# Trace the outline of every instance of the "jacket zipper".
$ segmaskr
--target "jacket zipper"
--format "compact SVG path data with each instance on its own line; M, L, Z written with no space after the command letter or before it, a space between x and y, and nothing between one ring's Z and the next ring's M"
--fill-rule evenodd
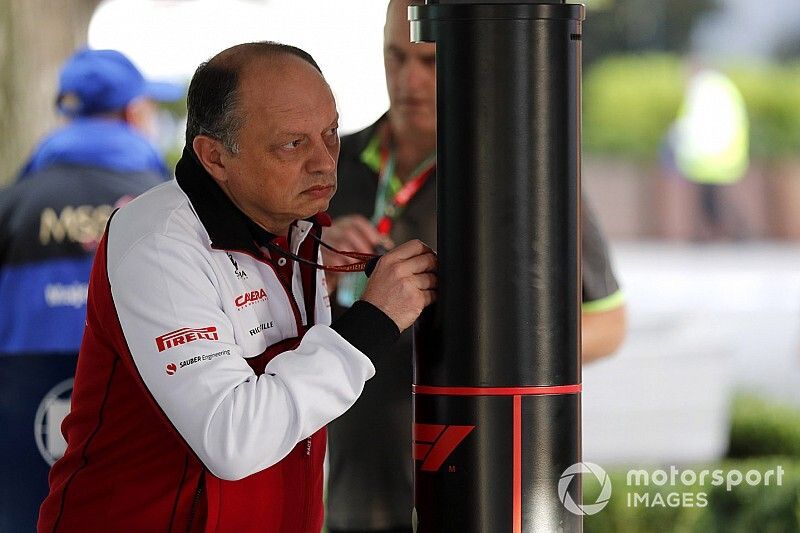
M310 516L312 473L313 468L312 447L312 443L313 435L308 437L306 441L305 458L305 482L303 487L304 507L303 532L310 531ZM310 313L313 313L313 317L309 315L308 305L306 305L307 315L307 323L311 326L316 320L316 292L317 286L316 271L312 275L312 285L314 289ZM319 246L317 243L313 248L314 257L318 255ZM302 272L301 274L301 283L302 281Z
M287 295L292 311L294 315L297 329L297 336L302 337L305 333L299 304L293 292L292 283L294 277L293 273L287 280L284 276L280 269L271 264L271 258L262 253L262 255L267 262L272 267L279 282ZM287 239L287 245L291 247L291 243ZM301 277L301 286L302 284L302 275Z
M300 489L300 493L303 499L302 507L303 511L300 521L302 525L300 532L305 533L309 531L309 524L310 520L309 511L310 489L311 475L310 475L312 460L311 461L312 443L312 436L306 439L305 451L297 450L304 457L305 469L304 483ZM292 289L292 284L293 276L286 280L279 269L273 267L276 275L280 283L284 288L289 300L291 308L294 313L297 326L298 337L302 337L306 329L302 323L299 304ZM311 317L307 317L307 322L310 322ZM302 274L300 274L301 278L301 286L302 284Z
M204 475L204 470L201 470L200 477L191 508L187 528L187 533L191 533L193 522L202 493L203 492L205 476Z
M303 337L306 328L303 325L299 305L292 289L292 282L293 276L287 282L279 269L272 264L271 259L262 252L261 257L256 259L271 266L276 276L287 295L292 310L294 314L298 333L298 337ZM311 473L313 462L311 457L312 447L312 436L306 439L305 458L305 482L301 491L303 497L302 532L308 532L310 519L309 512L309 504L311 488ZM196 503L199 499L202 486L198 486L198 490L195 499ZM307 321L310 325L317 317L307 317ZM191 526L191 519L194 515L195 504L193 505L192 512L190 519L190 528ZM319 248L317 244L314 249L316 254ZM316 303L315 301L313 307L316 316ZM314 286L316 290L316 278L314 278ZM301 275L301 285L302 283L302 273Z

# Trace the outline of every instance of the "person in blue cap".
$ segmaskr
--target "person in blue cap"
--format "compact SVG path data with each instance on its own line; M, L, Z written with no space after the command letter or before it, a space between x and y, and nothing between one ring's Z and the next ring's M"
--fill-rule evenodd
M44 137L19 173L15 184L0 192L0 386L5 399L0 400L0 420L4 420L5 437L0 445L0 468L20 484L5 483L0 489L0 531L20 531L33 529L39 504L47 492L46 472L64 448L58 426L65 413L55 408L61 400L68 408L68 392L55 399L48 391L68 389L84 329L89 275L95 250L112 210L171 176L151 140L157 129L157 102L179 100L186 92L182 86L148 81L126 56L118 51L83 49L72 55L61 68L56 107L67 123Z
M94 249L113 208L170 177L162 158L149 139L156 133L157 101L173 101L182 97L185 90L179 85L148 82L130 60L118 51L82 49L69 58L61 69L56 107L69 123L44 137L22 169L15 185L0 193L0 321L0 353L11 354L38 352L77 352L81 338L85 312L85 290ZM49 335L41 335L41 325L47 322Z

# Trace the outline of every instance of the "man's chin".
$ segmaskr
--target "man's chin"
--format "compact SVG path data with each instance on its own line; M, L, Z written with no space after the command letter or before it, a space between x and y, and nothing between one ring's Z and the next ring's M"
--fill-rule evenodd
M330 198L326 200L321 200L310 203L308 209L304 212L303 216L299 217L301 219L307 219L312 217L321 212L324 212L328 210L330 202Z

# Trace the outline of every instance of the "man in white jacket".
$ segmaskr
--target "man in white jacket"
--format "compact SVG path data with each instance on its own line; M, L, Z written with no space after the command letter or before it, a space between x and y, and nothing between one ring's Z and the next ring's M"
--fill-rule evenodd
M383 352L435 297L436 256L418 240L398 247L381 258L360 301L332 325L324 274L320 263L321 227L331 222L324 212L335 191L339 141L335 100L315 61L301 49L273 43L251 43L226 50L199 67L189 87L187 144L174 180L141 196L113 216L97 254L90 285L87 325L79 358L70 414L63 426L69 448L50 473L51 490L40 511L39 531L319 531L322 524L322 463L325 445L325 425L353 405L374 370L371 358Z

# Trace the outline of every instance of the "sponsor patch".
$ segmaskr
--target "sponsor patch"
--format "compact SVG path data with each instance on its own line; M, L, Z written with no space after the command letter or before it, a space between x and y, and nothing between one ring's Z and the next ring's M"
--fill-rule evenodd
M216 327L210 326L203 328L182 328L163 335L155 339L159 353L179 345L187 344L196 340L218 340L219 338Z
M178 370L199 362L203 362L210 361L219 357L230 355L230 350L223 350L210 354L206 354L189 358L178 363L179 364L172 363L166 364L166 373L169 375L174 375Z
M226 253L231 262L234 267L237 278L242 279L247 279L247 275L245 271L239 267L238 263L236 261L230 253Z
M274 322L272 321L268 321L270 322L258 324L260 325L259 326L250 330L249 331L250 335L253 336L264 331L273 327L274 327Z
M238 296L235 300L235 306L239 309L253 305L259 302L267 300L268 298L267 294L264 288L248 292Z

